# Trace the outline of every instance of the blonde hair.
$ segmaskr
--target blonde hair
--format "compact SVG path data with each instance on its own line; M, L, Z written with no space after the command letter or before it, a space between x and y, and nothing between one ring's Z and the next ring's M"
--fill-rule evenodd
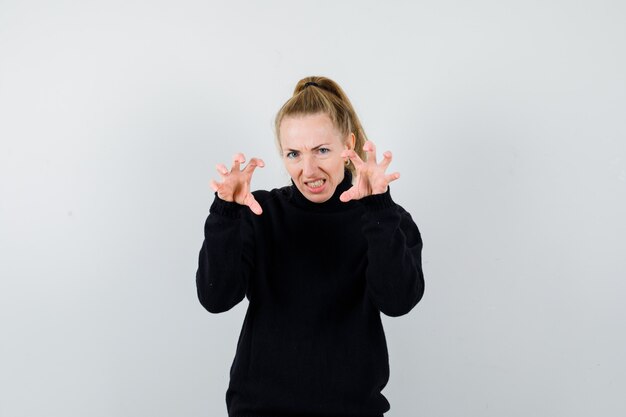
M275 130L278 149L281 150L280 137L280 126L284 117L309 115L321 113L327 114L338 131L346 137L352 132L355 137L355 151L363 161L366 157L363 147L367 139L360 121L349 99L337 83L328 78L320 76L310 76L302 79L297 83L292 96L281 108L275 117ZM354 176L354 164L349 164L349 168Z

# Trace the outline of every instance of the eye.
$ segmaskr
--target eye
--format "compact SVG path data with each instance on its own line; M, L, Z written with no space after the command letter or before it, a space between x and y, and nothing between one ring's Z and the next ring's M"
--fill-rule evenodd
M320 149L318 150L320 154L326 154L330 152L330 149L324 147L320 147L322 148L318 148Z
M298 156L298 152L296 151L288 151L285 156L289 159L293 159L297 157Z

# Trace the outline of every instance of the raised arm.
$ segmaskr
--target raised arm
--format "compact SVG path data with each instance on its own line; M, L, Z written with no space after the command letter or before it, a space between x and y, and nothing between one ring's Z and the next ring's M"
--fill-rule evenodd
M246 161L241 153L234 156L233 166L229 172L224 165L218 165L217 169L222 178L222 182L212 181L211 186L217 192L204 227L204 241L199 254L198 269L196 275L196 284L199 301L209 312L216 313L227 311L242 300L247 290L250 276L254 267L254 236L249 216L248 209L257 215L262 213L261 207L250 192L250 180L256 166L263 166L263 161L253 158L244 169L240 169L240 164Z
M368 289L371 299L381 312L390 316L399 316L407 313L420 301L424 291L424 282L421 261L422 242L420 233L408 212L393 202L389 192L389 183L399 178L399 173L386 174L393 155L388 151L383 153L383 158L379 164L376 155L376 147L371 141L367 141L363 148L367 156L366 162L362 160L353 149L344 151L343 156L348 157L357 170L354 185L340 196L341 201L359 200L366 210L363 219L363 232L368 244L368 265L366 275Z

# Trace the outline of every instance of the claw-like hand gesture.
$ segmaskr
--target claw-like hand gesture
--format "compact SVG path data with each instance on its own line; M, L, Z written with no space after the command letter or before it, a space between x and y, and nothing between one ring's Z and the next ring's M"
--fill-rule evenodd
M258 215L262 214L262 208L250 191L250 184L252 175L256 167L264 167L264 161L255 157L251 159L244 169L240 168L241 164L245 163L245 157L242 153L238 153L233 158L233 164L230 171L222 164L218 164L216 168L222 179L222 182L210 181L211 188L216 192L218 197L225 201L234 202L238 204L248 206L252 212Z
M382 194L387 191L389 183L399 178L400 174L397 172L390 174L385 173L392 159L392 152L386 151L383 155L383 160L378 164L376 158L376 149L373 142L368 141L364 144L363 149L366 153L367 157L367 161L363 161L354 150L344 150L341 155L343 157L348 157L355 167L356 171L356 178L352 187L340 195L340 200L346 202L353 200L357 200L370 195L378 194Z

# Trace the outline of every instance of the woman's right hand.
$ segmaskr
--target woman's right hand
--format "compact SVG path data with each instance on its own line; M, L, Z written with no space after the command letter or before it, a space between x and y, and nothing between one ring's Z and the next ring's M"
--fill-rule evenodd
M222 164L218 164L216 168L222 179L222 182L210 181L211 188L216 192L218 197L225 201L234 202L238 204L248 206L252 212L258 215L262 214L262 208L250 191L250 184L252 175L256 167L264 167L264 163L262 159L252 158L243 170L239 167L245 162L245 157L242 153L238 153L233 158L233 164L230 171Z

